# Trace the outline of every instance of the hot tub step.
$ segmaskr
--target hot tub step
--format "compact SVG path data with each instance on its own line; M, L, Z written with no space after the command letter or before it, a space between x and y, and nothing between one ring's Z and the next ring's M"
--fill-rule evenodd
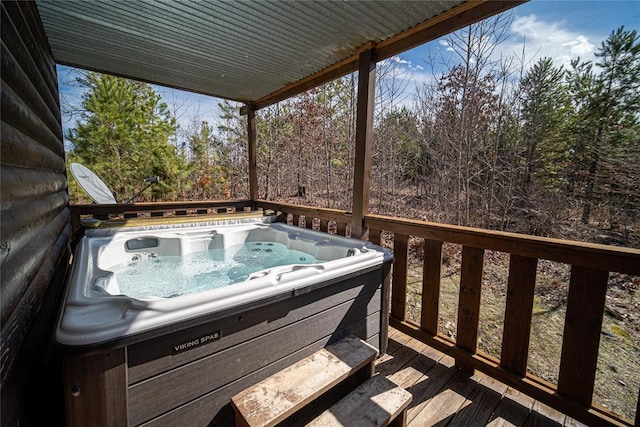
M411 393L398 386L382 375L376 375L365 382L344 398L323 413L306 426L308 427L342 426L359 427L406 426L406 410L412 399Z
M324 393L351 377L361 377L360 383L373 375L375 358L378 350L356 337L350 336L325 348L239 393L232 398L232 406L236 412L236 426L273 426L299 411Z

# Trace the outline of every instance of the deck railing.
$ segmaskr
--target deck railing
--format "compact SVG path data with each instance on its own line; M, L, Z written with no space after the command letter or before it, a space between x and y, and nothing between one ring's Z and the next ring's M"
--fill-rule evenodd
M188 201L153 203L111 204L102 205L98 204L76 205L70 205L71 215L71 220L74 232L80 229L82 221L88 219L107 220L115 218L134 218L148 216L154 217L193 215L205 215L219 213L240 212L251 209L253 205L252 200L243 200Z
M614 272L640 276L640 250L545 238L366 214L364 222L372 242L379 244L382 231L393 233L394 266L393 270L390 325L454 357L458 366L466 370L477 369L589 425L634 425L630 421L593 402L596 368L609 273ZM558 380L557 386L527 373L530 334L534 302L534 292L538 260L549 260L569 265L571 270ZM508 253L510 257L503 333L500 359L494 358L477 350L484 257L486 249ZM439 333L440 288L443 242L462 245L462 254L456 340ZM314 223L320 224L320 229L326 231L330 222L335 222L339 234L344 234L351 217L348 212L257 201L256 207L275 211L298 226L302 215L306 228L312 228ZM406 313L408 265L408 243L411 236L424 239L423 247L424 253L422 287L422 300L419 325L407 320ZM639 425L640 410L636 410L635 424Z
M256 201L256 207L268 211L272 211L281 216L280 220L285 220L294 225L298 226L302 226L309 229L313 229L315 224L320 231L328 232L330 229L339 235L346 236L350 233L349 229L352 218L351 213L343 210L328 209L297 205L268 202L263 200Z
M383 231L392 234L395 260L393 269L390 324L411 336L454 357L458 366L466 370L477 369L588 425L630 425L634 423L592 402L609 272L614 272L640 276L640 250L568 241L373 215L365 215L364 226L369 229L368 237L373 243L380 244ZM71 207L74 224L80 224L80 218L106 219L115 215L130 217L145 215L160 216L242 211L252 209L272 210L283 220L295 225L348 236L352 217L350 212L264 201L233 200L208 202L144 203L128 205L77 205ZM557 386L528 373L529 346L538 260L549 260L569 265L571 270L558 380ZM500 359L478 352L478 336L484 256L487 249L508 253L510 258L509 264L504 324ZM462 254L456 340L439 333L442 250L444 242L462 245ZM415 324L407 319L408 244L411 237L422 238L424 252L420 322ZM639 425L640 410L636 410L635 425Z

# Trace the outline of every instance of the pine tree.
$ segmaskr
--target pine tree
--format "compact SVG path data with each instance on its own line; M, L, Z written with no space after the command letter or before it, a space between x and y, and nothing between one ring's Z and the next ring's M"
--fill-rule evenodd
M184 163L167 140L176 130L176 123L158 94L147 84L126 79L97 73L89 73L84 77L78 78L78 82L86 88L82 101L83 112L75 127L69 130L67 137L73 145L70 160L80 162L97 173L114 192L117 200L122 201L134 194L142 187L144 178L151 176L160 176L160 184L154 187L151 194L153 199L170 198L176 195L176 184L180 179Z
M592 62L574 61L568 78L578 113L574 125L574 182L582 185L583 209L581 219L585 224L589 221L594 203L605 202L605 194L620 190L611 186L618 172L614 169L602 170L603 164L610 164L621 152L620 148L638 147L638 141L634 139L638 131L631 131L638 126L640 107L640 39L636 30L628 31L621 27L611 33L596 53L598 70L594 70ZM580 169L580 164L588 165L586 171Z
M521 117L523 122L522 137L522 144L519 154L521 162L518 184L519 190L519 205L523 207L531 206L535 197L532 193L532 178L538 178L538 186L545 188L544 193L555 187L557 189L562 183L559 176L567 154L566 140L562 136L562 129L569 110L569 101L567 88L564 84L564 70L560 67L555 67L550 58L542 58L525 74L520 84L522 102L521 107Z
M226 198L229 186L229 172L227 166L223 161L225 156L223 149L222 141L216 137L214 128L207 121L201 122L199 130L188 137L188 143L190 155L188 166L190 173L190 180L193 184L191 196L197 199L205 199Z
M247 129L246 118L240 115L240 105L223 99L218 105L221 112L220 121L217 126L218 134L217 133L218 144L223 155L222 164L224 169L228 171L228 184L224 191L226 196L233 198L244 198L249 196L248 179Z

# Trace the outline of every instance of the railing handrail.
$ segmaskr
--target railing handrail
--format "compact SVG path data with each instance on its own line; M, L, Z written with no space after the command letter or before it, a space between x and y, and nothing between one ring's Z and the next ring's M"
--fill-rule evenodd
M70 209L76 212L80 215L99 214L114 214L116 215L128 212L144 211L163 211L193 209L222 206L244 207L252 204L251 200L245 199L233 199L229 200L184 201L166 202L146 202L123 204L74 204L70 205Z
M365 227L377 229L429 239L485 249L506 252L513 254L603 270L636 275L640 275L640 249L566 240L460 226L436 223L377 215L366 215L364 221Z
M352 213L348 211L336 209L322 208L286 203L273 202L265 200L256 200L256 206L262 207L264 209L270 209L274 211L280 211L296 215L307 216L324 220L342 222L351 222L352 218Z
M71 219L72 227L75 233L79 232L82 228L82 217L91 217L96 219L105 220L113 216L136 217L140 215L162 216L174 214L177 215L186 215L189 210L195 210L198 215L207 214L209 209L215 209L226 212L229 208L233 211L241 211L247 208L253 208L253 201L246 199L234 199L232 200L181 201L171 202L151 202L120 204L82 204L70 205Z

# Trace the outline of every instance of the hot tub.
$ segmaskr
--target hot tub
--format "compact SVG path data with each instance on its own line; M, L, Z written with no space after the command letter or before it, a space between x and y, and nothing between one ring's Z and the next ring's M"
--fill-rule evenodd
M113 425L116 418L124 425L164 425L189 420L190 425L233 424L228 402L233 394L344 336L353 333L384 351L386 343L389 268L393 258L390 252L367 242L273 222L273 217L261 217L239 223L231 221L202 224L174 224L133 228L100 229L87 231L77 247L55 338L65 349L65 378L67 413L71 425Z

